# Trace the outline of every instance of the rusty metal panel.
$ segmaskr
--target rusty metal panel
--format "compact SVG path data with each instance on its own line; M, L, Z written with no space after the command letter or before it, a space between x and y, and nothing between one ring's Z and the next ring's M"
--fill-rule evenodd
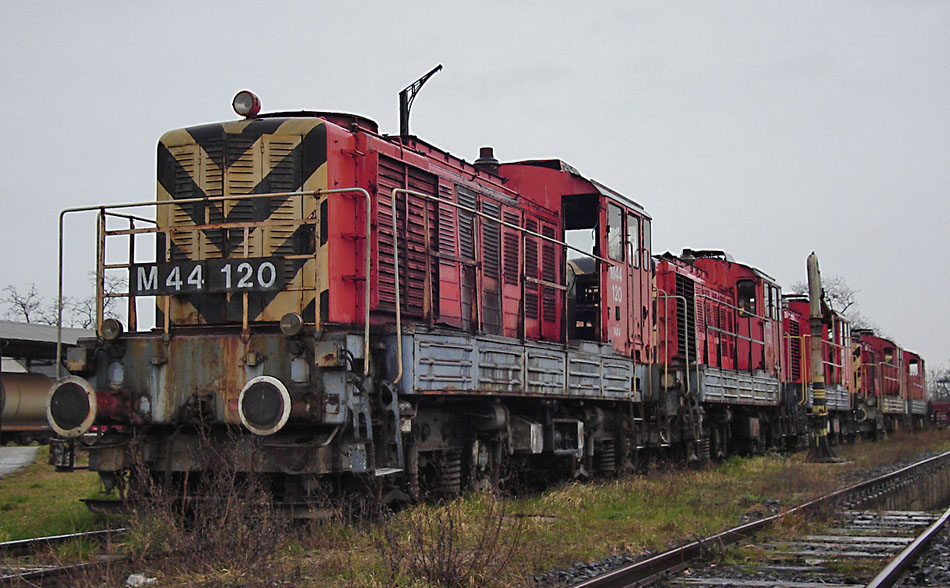
M327 341L319 341L314 344L314 361L316 366L321 367L338 367L345 364L345 360L343 348L345 343L340 340L331 340Z
M412 367L414 379L413 383L416 391L435 390L453 390L458 391L473 390L475 385L475 340L471 337L423 335L417 334L414 338L413 345L414 357L411 363L404 365L404 369Z
M172 423L177 421L180 410L192 396L208 399L214 408L214 421L238 424L237 403L241 389L251 377L264 374L271 375L286 382L290 382L290 360L285 337L277 334L254 336L246 343L238 336L228 333L171 338L167 344L158 336L128 338L124 362L126 368L124 385L133 399L144 396L149 398L149 418L153 424ZM136 366L146 366L146 369L131 369Z
M904 399L896 396L882 396L883 404L883 412L891 414L904 414L906 410Z
M524 391L523 360L523 346L478 340L477 344L478 354L478 377L477 388L481 391L520 392Z
M632 395L631 386L632 379L634 376L634 365L632 361L617 357L604 357L601 364L602 382L602 395L609 398L623 399L628 398Z
M850 403L851 395L843 385L835 384L826 386L826 403L828 410L837 411L846 411L851 409ZM809 390L809 397L812 398L811 390Z
M701 380L700 401L758 405L772 405L777 404L780 385L778 379L761 371L753 373L721 369L707 366L703 366L701 370Z
M568 377L567 394L575 396L599 396L602 387L601 374L601 364L602 358L599 354L576 351L568 351L567 356L567 363Z
M526 392L534 394L543 394L562 395L565 391L565 378L566 372L565 367L566 355L563 351L559 351L533 346L525 346Z

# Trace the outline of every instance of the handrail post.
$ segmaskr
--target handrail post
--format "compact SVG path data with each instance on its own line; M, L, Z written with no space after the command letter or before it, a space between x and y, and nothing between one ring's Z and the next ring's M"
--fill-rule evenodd
M262 199L279 197L314 196L356 192L364 196L366 204L365 232L366 236L364 263L366 270L366 284L364 290L364 375L369 375L369 356L371 257L371 222L372 200L368 190L357 187L326 190L312 190L259 194L246 194L132 202L126 203L68 208L60 212L58 224L58 252L56 372L57 380L62 377L63 346L62 341L64 273L64 224L66 214L98 211L100 215L97 245L97 332L102 320L104 296L102 292L105 266L105 215L141 220L157 224L156 220L136 216L117 214L114 210L150 207L155 207L201 203L206 205L213 202ZM170 309L171 295L164 296L164 315L163 328L166 338L170 332ZM171 241L169 227L165 227L166 243L164 261L170 261ZM133 309L130 315L130 327L135 314ZM135 232L129 234L130 240L135 241ZM134 254L134 245L130 245L130 256ZM134 304L130 293L130 305ZM156 257L162 254L156 251ZM135 260L130 258L130 265Z

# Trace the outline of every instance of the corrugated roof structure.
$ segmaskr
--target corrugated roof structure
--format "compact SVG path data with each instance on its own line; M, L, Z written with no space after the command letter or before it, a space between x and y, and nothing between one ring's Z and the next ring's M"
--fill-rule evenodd
M0 355L5 357L39 359L53 359L56 355L57 327L53 325L7 321L0 321ZM62 331L62 338L64 345L74 345L80 338L96 336L94 330L64 327Z

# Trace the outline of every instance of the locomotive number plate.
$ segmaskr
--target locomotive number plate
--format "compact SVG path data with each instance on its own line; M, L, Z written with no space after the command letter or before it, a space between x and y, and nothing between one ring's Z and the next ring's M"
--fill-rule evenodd
M251 292L276 291L284 287L284 270L282 258L248 258L246 259L214 259L210 260L144 264L135 264L131 266L130 291L133 295L175 295L205 293Z

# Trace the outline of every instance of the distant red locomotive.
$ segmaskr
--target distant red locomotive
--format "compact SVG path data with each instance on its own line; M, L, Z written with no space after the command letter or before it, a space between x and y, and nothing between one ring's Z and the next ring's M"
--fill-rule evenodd
M827 406L831 416L829 425L835 438L852 435L859 431L870 433L873 429L873 422L867 424L867 413L861 402L856 401L853 374L851 332L849 321L839 313L826 307L821 327L821 351ZM786 369L785 380L789 396L798 398L797 404L803 407L810 407L812 403L812 391L809 384L810 362L808 351L808 341L811 337L809 321L809 302L806 295L786 295L785 300L784 320Z
M67 440L82 436L90 466L109 488L123 486L140 469L189 493L205 470L198 455L208 443L234 446L236 468L264 475L279 501L298 505L367 477L381 484L390 498L457 494L464 488L570 476L614 474L657 452L697 461L762 447L799 446L806 435L807 386L801 366L802 314L792 301L784 318L780 287L769 276L718 251L685 251L681 257L651 255L652 219L639 204L556 159L499 163L488 148L471 164L406 133L391 137L360 116L311 112L258 114L259 101L241 94L234 101L242 120L176 130L163 135L158 148L158 199L150 205L154 220L125 212L142 205L93 206L99 215L98 337L84 340L65 357L63 373L49 394L47 414L52 427ZM834 388L832 408L842 414L852 411L847 323L833 316L827 326L827 380ZM923 384L923 363L917 357L888 375L915 400ZM881 386L885 374L870 365L891 365L869 341L862 382ZM126 297L128 330L101 311L104 299ZM102 286L110 273L129 277L129 292L107 294ZM136 318L149 305L157 312L155 328L140 331ZM154 249L134 247L143 234L154 239ZM890 399L891 387L863 393ZM53 452L67 465L68 451Z
M765 445L777 446L784 437L794 437L792 415L782 407L782 337L780 289L770 277L755 268L738 263L723 251L685 250L679 259L668 254L659 258L656 273L659 352L657 372L661 390L680 392L689 402L682 403L693 411L690 421L704 424L700 437L715 456L723 456L733 437L742 446L752 449Z
M903 423L907 426L922 426L927 419L928 410L927 406L924 362L917 354L904 350L892 341L868 331L856 331L853 352L855 389L863 407L862 417L865 413L875 424L875 432L881 430L893 430Z

